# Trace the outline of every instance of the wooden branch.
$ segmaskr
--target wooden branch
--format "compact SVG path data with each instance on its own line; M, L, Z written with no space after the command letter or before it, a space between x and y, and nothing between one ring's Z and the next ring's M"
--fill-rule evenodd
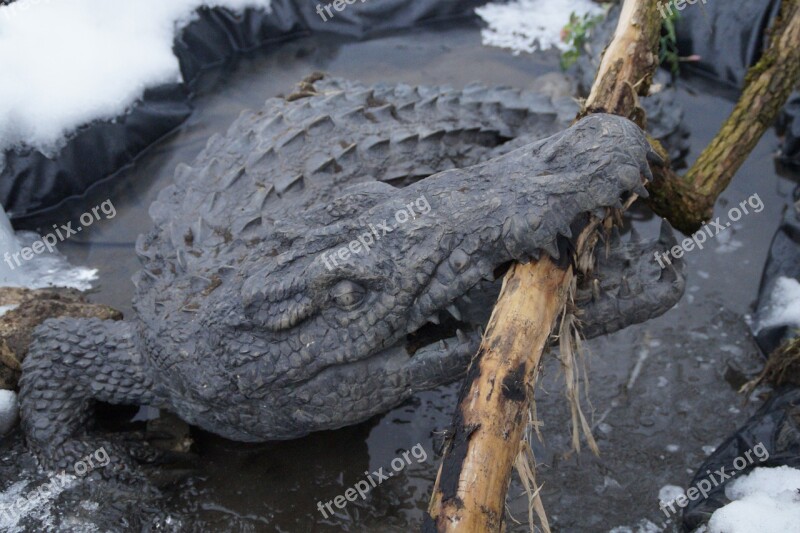
M502 290L477 354L473 360L462 389L453 424L453 430L439 470L428 512L422 527L422 532L499 532L504 530L505 499L511 477L511 469L520 453L523 433L528 419L527 414L542 355L569 288L574 280L570 257L564 257L558 266L545 256L540 261L524 265L513 265L505 277ZM657 46L660 28L656 2L649 0L626 0L615 35L605 54L586 109L578 117L594 112L611 112L634 119L643 127L645 117L639 106L637 94L645 94L657 64ZM578 240L579 253L583 243L591 242L585 230ZM544 531L550 532L547 523L543 520Z
M578 118L594 113L608 113L626 117L645 129L646 123L645 113L639 104L638 95L647 95L658 64L658 47L661 18L655 6L651 9L644 9L639 3L626 1L622 8L618 24L612 41L604 54L591 91Z
M546 258L529 265L513 265L506 275L500 295L487 327L483 342L463 386L459 400L451 443L440 468L430 506L431 515L435 512L435 525L431 519L423 531L495 532L503 530L505 496L510 482L512 467L517 457L528 417L528 389L535 384L540 359L566 295L566 288L572 276L572 267L562 268Z
M648 187L651 193L650 204L654 211L671 222L673 226L687 234L695 231L706 221L710 219L716 199L727 186L768 128L772 126L778 114L800 79L800 0L783 0L781 12L773 30L772 43L758 63L749 70L745 88L736 106L714 139L705 149L683 178L678 176L667 166L653 170L656 178Z

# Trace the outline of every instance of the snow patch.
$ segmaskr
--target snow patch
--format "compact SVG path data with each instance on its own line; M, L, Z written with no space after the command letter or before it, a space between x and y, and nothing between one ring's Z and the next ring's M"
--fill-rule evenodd
M96 120L108 120L120 115L143 95L145 88L181 81L178 58L172 52L175 35L194 19L196 9L202 6L217 6L240 10L249 7L269 9L269 0L81 0L18 0L12 4L0 6L0 69L4 80L0 87L0 154L9 148L32 147L52 157L63 145L65 136L80 126Z
M14 391L4 390L0 390L0 436L2 436L9 432L14 426L16 424L18 416L18 405L17 396Z
M658 496L660 503L667 504L671 503L680 496L684 495L684 489L678 486L672 485L666 485L660 488Z
M776 282L770 295L770 299L769 303L763 311L764 316L758 319L755 329L756 335L762 329L775 326L782 326L786 325L800 328L800 284L796 279L785 277L779 277Z
M64 484L50 481L47 489L40 485L34 485L29 481L23 480L17 481L0 494L0 509L7 511L0 514L0 530L9 533L22 533L29 531L18 524L23 517L29 517L41 523L43 531L56 531L56 514L54 508L54 500L60 493L76 484L77 478L71 475L67 475L63 478Z
M720 254L726 254L735 252L744 246L743 242L733 237L733 232L723 232L716 235L717 245L715 249L715 253Z
M797 530L800 518L800 470L784 466L772 468L755 468L751 473L728 484L725 489L726 496L733 502L715 511L709 522L709 533L751 533L755 531L762 533L783 533Z
M595 15L605 14L603 8L589 0L515 0L508 3L491 3L475 9L475 13L487 23L488 27L482 31L482 40L484 45L511 49L514 55L524 52L530 53L540 49L546 50L554 47L564 51L569 47L561 41L561 30L569 22L570 14L574 12L579 16L586 14Z
M69 264L65 257L56 250L52 253L46 252L35 255L30 260L22 262L17 267L12 255L19 252L22 247L29 246L42 239L34 232L23 232L15 233L4 210L0 206L0 287L25 287L33 289L55 286L75 288L81 290L87 290L91 288L91 282L97 278L97 270L84 267L75 267ZM0 306L0 316L11 310L15 306Z

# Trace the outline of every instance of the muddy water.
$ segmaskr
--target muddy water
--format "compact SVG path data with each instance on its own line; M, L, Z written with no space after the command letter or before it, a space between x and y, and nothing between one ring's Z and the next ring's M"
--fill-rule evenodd
M658 508L657 491L666 484L685 485L706 454L702 447L719 443L754 411L757 403L738 397L734 388L743 373L752 372L759 362L744 319L751 310L769 243L791 190L791 182L775 175L771 155L778 142L770 131L718 203L719 215L756 192L766 205L762 213L746 215L727 232L687 255L689 278L686 296L677 307L659 319L590 343L591 412L602 456L569 453L569 413L562 395L557 361L551 360L538 393L539 416L543 420L544 443L534 442L545 504L554 531L607 531L617 526L635 526L647 520L668 531L674 527ZM163 530L206 531L357 531L372 532L413 531L421 521L438 465L440 432L447 427L457 391L454 385L421 394L396 409L359 426L314 435L291 442L245 445L194 432L200 465L181 480L165 484L156 511ZM536 75L559 69L555 53L515 57L505 51L481 47L479 29L471 23L450 24L446 27L428 27L365 42L348 42L327 38L310 38L254 54L208 74L197 84L196 112L182 128L166 138L115 179L43 216L23 221L27 230L64 221L109 198L119 212L114 219L99 222L60 247L73 263L100 269L93 299L131 313L132 275L138 266L132 248L137 235L150 227L146 208L170 178L176 164L193 159L213 133L223 132L242 109L260 107L265 98L290 92L294 83L315 69L367 82L388 81L462 86L473 81L499 85L527 86ZM390 469L391 460L418 444L427 452L427 461L412 463L371 491L366 501L357 500L332 517L323 518L316 503L329 501L378 468ZM684 88L680 93L693 133L693 157L707 143L732 104L704 90ZM510 491L511 531L527 531L526 499L516 479ZM15 472L11 464L31 465L16 443L0 460L0 472ZM635 223L644 234L656 234L659 223L646 214L636 214ZM95 494L96 513L102 514L114 497ZM72 512L62 504L59 515ZM3 489L15 480L3 479Z

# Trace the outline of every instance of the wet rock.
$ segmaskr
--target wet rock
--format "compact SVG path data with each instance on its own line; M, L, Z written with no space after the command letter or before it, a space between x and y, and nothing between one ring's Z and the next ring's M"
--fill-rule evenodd
M106 320L122 320L122 313L105 305L88 302L84 294L78 290L64 288L30 289L10 287L1 287L0 292L0 307L13 307L0 317L0 389L15 390L21 373L21 364L27 353L33 329L47 319L58 317L89 318L94 317Z

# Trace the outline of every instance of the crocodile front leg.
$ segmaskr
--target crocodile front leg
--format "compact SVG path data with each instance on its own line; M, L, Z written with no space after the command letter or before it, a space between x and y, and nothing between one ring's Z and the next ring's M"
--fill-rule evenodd
M93 319L60 318L45 321L37 330L28 355L24 362L19 394L23 432L30 448L44 469L72 472L77 462L103 448L110 458L107 468L120 470L132 467L129 450L110 439L88 434L87 429L96 401L118 404L159 406L165 403L156 395L153 381L145 370L144 359L136 347L133 327L131 323Z

